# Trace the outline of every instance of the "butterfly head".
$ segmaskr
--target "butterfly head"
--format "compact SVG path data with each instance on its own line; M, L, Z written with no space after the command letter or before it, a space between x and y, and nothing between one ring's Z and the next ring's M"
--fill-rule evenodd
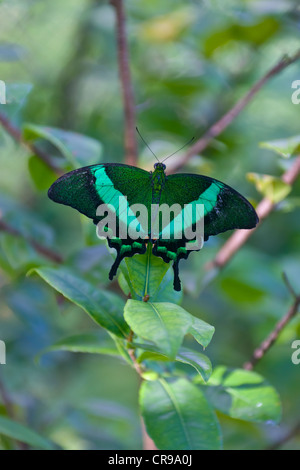
M160 162L154 164L154 169L156 170L160 170L164 171L166 169L166 165Z
M154 191L156 191L160 192L164 184L166 176L165 173L166 165L161 162L158 162L154 164L154 172L150 174L152 174L152 184Z

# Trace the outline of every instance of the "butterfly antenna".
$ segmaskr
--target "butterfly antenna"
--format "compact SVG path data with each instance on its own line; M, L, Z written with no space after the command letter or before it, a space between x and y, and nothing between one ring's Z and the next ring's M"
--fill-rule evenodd
M159 163L159 160L152 150L149 146L145 140L142 136L137 126L136 129L136 130L139 135L141 139L150 151L154 156Z
M189 141L180 148L174 152L170 155L165 158L162 162L162 163L172 156L179 152L180 151L192 142L195 138L196 137L192 137Z

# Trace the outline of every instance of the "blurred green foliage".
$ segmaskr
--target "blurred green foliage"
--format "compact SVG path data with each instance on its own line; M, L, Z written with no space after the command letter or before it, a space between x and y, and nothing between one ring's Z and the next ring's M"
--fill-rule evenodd
M92 223L68 208L55 206L47 197L47 187L55 178L54 172L0 128L0 218L20 235L0 230L0 339L5 341L7 349L6 365L0 365L0 377L13 404L14 412L19 421L50 440L36 445L46 448L54 443L66 449L136 449L142 446L137 396L138 376L124 361L110 354L110 344L102 345L108 355L73 353L71 347L65 351L44 351L65 337L100 330L81 309L61 296L33 272L26 275L31 268L39 268L49 273L56 263L34 248L33 240L62 256L68 269L109 295L122 295L117 284L107 281L111 256L97 237ZM300 181L289 188L277 187L278 178L294 159L293 153L299 143L299 106L291 103L292 82L300 78L300 65L296 62L267 84L229 128L200 155L193 157L185 169L215 177L234 187L256 204L263 195L276 195L277 208L225 268L209 278L204 268L230 234L211 238L202 251L192 255L181 267L181 277L185 289L182 306L195 316L216 327L207 351L213 366L241 368L289 307L293 300L282 280L282 272L286 273L296 291L300 292L300 219L299 215ZM299 46L300 11L297 1L221 0L190 2L179 0L165 1L127 0L126 4L128 37L138 125L152 149L159 157L175 151L193 135L198 137L225 112L272 66L286 53L293 53ZM7 105L0 105L0 111L23 130L25 139L33 140L50 154L57 167L67 171L71 166L100 162L123 162L123 111L118 74L113 8L107 2L92 0L3 0L0 4L0 77L7 85ZM295 317L256 369L279 393L284 408L281 424L248 422L241 416L226 414L226 399L218 414L224 432L224 449L263 449L280 439L294 426L299 415L299 367L291 362L292 341L300 337L299 317ZM152 154L140 145L139 165L147 169L153 166ZM299 434L283 444L281 448L300 449ZM238 393L238 383L229 392L238 400L250 399ZM0 436L0 448L12 448L12 441ZM221 372L213 376L228 394ZM0 397L0 418L5 420L6 411ZM37 436L27 435L27 443L35 445ZM144 385L145 400L153 384ZM22 431L11 429L15 436Z

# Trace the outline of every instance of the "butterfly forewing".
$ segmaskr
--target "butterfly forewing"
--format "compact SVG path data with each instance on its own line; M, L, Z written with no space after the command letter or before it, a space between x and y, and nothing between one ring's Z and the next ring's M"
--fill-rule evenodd
M255 227L258 221L257 215L251 204L239 193L229 186L215 179L201 175L187 174L178 174L168 176L166 184L166 190L165 197L169 204L179 200L183 208L185 204L204 204L204 227L205 241L210 236L229 230L236 229L247 229ZM194 218L193 223L196 223Z
M110 204L114 206L117 214L119 209L119 197L127 198L128 203L128 207L135 203L140 202L147 205L151 204L151 189L149 172L135 167L119 164L100 164L81 168L70 172L64 175L54 182L48 192L49 197L55 202L70 206L87 216L93 219L95 223L99 222L96 214L98 206L102 204Z
M95 180L90 168L96 168L101 165L95 165L91 167L84 167L65 174L53 183L48 192L49 198L55 202L72 207L76 209L83 214L92 219L96 218L96 210L101 201L96 191L94 183Z

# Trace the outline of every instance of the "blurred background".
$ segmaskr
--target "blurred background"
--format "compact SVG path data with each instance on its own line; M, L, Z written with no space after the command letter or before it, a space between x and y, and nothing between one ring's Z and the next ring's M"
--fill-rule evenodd
M137 398L138 380L136 373L119 359L107 356L61 352L41 354L44 349L65 336L98 328L83 311L66 300L34 274L26 275L31 268L55 263L60 259L101 288L119 290L117 283L109 283L107 274L112 258L97 237L93 224L68 207L54 205L47 197L47 189L57 176L50 168L0 126L0 339L6 342L6 365L0 365L0 379L19 420L68 449L139 449L142 444ZM126 0L128 42L138 127L158 158L170 154L194 136L198 138L227 111L285 54L293 54L299 47L300 9L297 1L287 0L189 0ZM118 71L114 10L108 2L96 0L3 0L0 4L0 79L6 83L6 104L0 104L0 114L24 133L24 139L36 143L51 156L54 165L64 172L74 160L77 167L99 162L124 162L123 125L123 108ZM231 233L211 238L202 251L181 262L181 278L185 289L182 304L192 314L215 326L216 332L206 352L214 364L241 367L288 309L293 300L282 279L284 271L296 291L300 293L300 181L296 181L290 192L244 246L221 272L204 270ZM299 136L300 106L291 102L293 80L300 80L300 62L296 62L267 83L231 125L200 155L195 155L182 170L215 177L234 187L256 205L263 196L256 186L258 176L249 179L248 173L280 177L293 161L293 152L275 152L260 143L278 140L282 150L288 147L290 137ZM290 322L273 346L256 368L279 392L283 406L283 419L279 425L247 423L220 415L225 449L263 449L280 440L294 428L300 415L299 390L300 366L291 362L293 340L300 339L299 315ZM139 166L151 170L154 162L150 151L139 141ZM300 436L295 433L280 449L300 449ZM181 159L182 152L168 160L170 170ZM14 444L0 435L0 448L10 448ZM41 252L35 244L43 245L49 253ZM6 414L2 395L0 414Z

